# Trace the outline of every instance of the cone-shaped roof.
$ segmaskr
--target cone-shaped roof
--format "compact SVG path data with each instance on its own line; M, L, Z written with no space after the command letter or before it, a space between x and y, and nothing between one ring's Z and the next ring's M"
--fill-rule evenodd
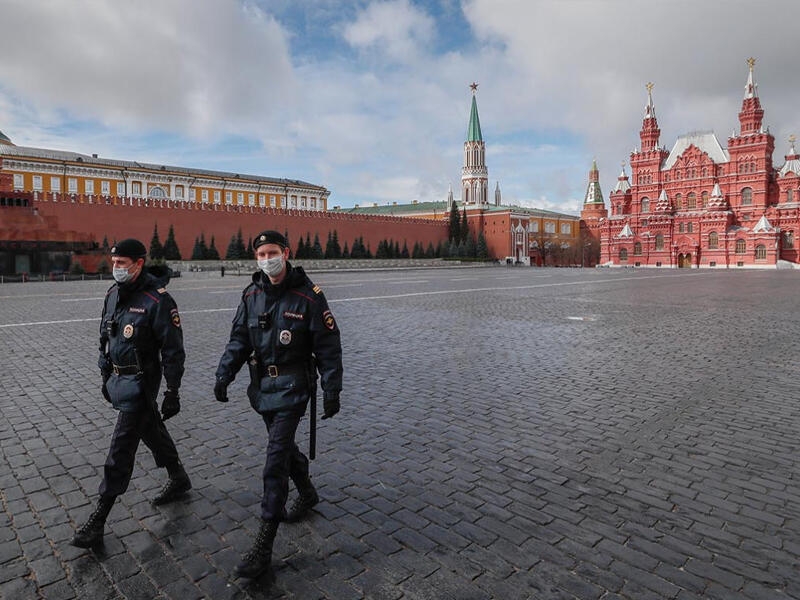
M475 93L475 89L473 89L473 93L470 117L469 121L466 141L483 141L481 131L476 100Z

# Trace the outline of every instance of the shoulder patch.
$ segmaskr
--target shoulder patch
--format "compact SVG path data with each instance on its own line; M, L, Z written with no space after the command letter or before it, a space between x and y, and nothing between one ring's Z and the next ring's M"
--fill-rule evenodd
M323 317L323 322L325 326L328 330L334 331L336 328L336 323L333 315L330 310L326 310L323 314L322 319Z
M172 324L177 328L181 328L181 323L179 314L177 308L173 308L170 312L170 316Z
M314 285L312 289L316 294L321 294L322 292L321 288L317 285Z

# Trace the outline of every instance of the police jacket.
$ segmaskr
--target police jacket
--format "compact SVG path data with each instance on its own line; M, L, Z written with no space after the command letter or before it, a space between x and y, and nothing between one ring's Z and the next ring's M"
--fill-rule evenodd
M247 361L251 378L247 392L252 408L261 413L303 406L316 391L316 379L318 371L324 393L338 395L342 387L343 370L341 356L340 332L321 289L311 282L301 267L293 267L287 263L287 272L283 282L274 286L260 270L253 275L252 282L244 291L232 324L230 339L222 356L216 373L217 379L229 384Z
M112 285L105 297L100 330L100 355L98 363L104 378L108 378L106 387L114 407L125 412L136 412L155 402L163 373L168 389L179 390L184 369L185 354L180 318L176 304L164 287L170 278L166 275L158 278L145 270L133 282Z

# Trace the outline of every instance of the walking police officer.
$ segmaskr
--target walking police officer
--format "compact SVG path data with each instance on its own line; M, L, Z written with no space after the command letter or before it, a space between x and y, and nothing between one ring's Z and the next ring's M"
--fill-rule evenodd
M98 505L83 527L76 532L71 544L86 549L102 541L106 519L117 497L126 491L132 475L136 452L141 439L150 450L158 467L167 467L169 480L152 502L157 505L173 501L186 493L192 485L180 461L176 447L163 422L180 411L179 393L185 358L180 318L176 304L164 287L169 279L168 269L160 279L144 269L146 249L140 241L126 238L111 249L113 275L116 282L107 292L101 319L99 368L103 379L102 394L119 412L100 486ZM163 372L166 383L160 415L157 406L157 398Z
M316 394L317 371L323 388L324 419L334 416L340 409L339 397L343 374L339 329L320 288L311 282L301 267L294 267L288 262L289 250L285 237L276 231L265 231L255 237L253 245L260 270L253 275L251 284L245 288L233 322L229 341L220 361L216 374L215 397L219 402L228 402L227 388L247 361L251 378L247 392L251 405L263 417L268 435L266 463L263 472L263 490L260 528L253 545L234 569L239 577L254 578L270 570L273 543L280 521L298 521L320 501L309 475L309 460L295 444L295 434L310 398ZM290 478L298 489L298 496L288 514L285 508Z

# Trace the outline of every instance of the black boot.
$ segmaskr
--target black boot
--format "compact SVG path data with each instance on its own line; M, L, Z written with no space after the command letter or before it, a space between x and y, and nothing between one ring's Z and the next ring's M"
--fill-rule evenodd
M296 522L302 519L310 512L312 508L318 504L320 500L316 490L308 477L296 484L299 495L295 500L287 514L286 522Z
M158 495L152 501L152 505L163 505L174 501L180 498L188 492L192 486L189 478L182 464L179 462L175 465L167 468L169 476L168 480Z
M242 578L254 579L269 571L272 577L271 568L272 548L278 527L279 522L272 522L262 521L260 528L252 548L243 556L241 561L234 569L235 575Z
M101 496L99 500L96 508L87 521L75 534L71 542L72 545L81 548L90 548L102 542L104 534L104 526L108 515L114 503L116 498L112 496Z

